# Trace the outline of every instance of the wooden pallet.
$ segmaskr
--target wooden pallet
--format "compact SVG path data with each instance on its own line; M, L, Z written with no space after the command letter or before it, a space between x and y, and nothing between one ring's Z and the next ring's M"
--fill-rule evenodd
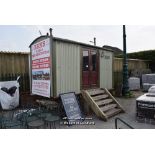
M91 108L97 116L106 121L107 121L107 119L121 112L125 112L124 111L122 107L117 101L106 88L101 89L99 88L97 89L92 89L86 90L82 90L82 95L87 104L89 104Z

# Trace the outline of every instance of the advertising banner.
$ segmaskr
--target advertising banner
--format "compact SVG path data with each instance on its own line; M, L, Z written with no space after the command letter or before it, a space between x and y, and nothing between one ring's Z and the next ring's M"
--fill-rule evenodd
M34 94L46 97L50 97L50 66L51 68L50 59L50 38L43 40L34 44L31 46L32 56L32 94Z

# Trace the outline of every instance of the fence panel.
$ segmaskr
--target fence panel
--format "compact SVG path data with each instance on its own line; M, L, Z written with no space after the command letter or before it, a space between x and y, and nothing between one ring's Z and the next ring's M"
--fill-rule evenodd
M114 74L114 88L118 87L116 86L119 85L122 83L123 79L123 72L114 72L113 76Z
M0 74L16 74L14 73L19 74L28 73L29 71L29 64L28 57L29 59L29 54L13 53L2 53L4 52L0 53Z
M130 70L139 69L143 70L141 69L148 69L149 67L149 61L134 59L128 59L128 69ZM114 63L114 72L121 72L123 68L123 59L121 58L114 58L113 62L114 61L113 65Z
M128 59L128 70L129 76L141 77L142 74L146 73L150 73L150 70L148 69L149 67L149 61L134 59ZM114 88L120 87L122 85L123 79L123 59L121 58L114 58L113 63L114 67L113 65L113 77L114 75L113 80Z
M29 89L29 53L25 53L7 52L0 52L0 81L7 81L16 80L18 76L21 76L20 81L20 92L25 92L29 91L30 87Z

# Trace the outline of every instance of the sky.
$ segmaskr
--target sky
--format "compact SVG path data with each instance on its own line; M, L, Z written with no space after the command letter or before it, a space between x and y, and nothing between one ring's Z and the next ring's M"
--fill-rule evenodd
M97 45L97 46L101 46L108 45L116 47L123 49L123 40L122 25L81 25L83 26L77 25L0 25L0 51L12 51L29 52L29 46L32 41L36 38L40 36L39 30L44 36L48 31L49 33L49 28L52 27L53 29L53 36L73 40L85 43L92 44L90 41L93 41L93 38L96 37ZM127 45L127 51L128 53L135 52L143 50L146 50L155 49L155 26L131 25L126 25Z

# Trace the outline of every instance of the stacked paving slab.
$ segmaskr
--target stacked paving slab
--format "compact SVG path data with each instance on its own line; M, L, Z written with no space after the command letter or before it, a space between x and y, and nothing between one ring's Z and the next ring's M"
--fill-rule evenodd
M140 78L132 77L131 76L128 80L129 85L129 89L132 90L139 90L140 88Z
M142 79L143 91L148 91L149 88L153 86L155 86L155 74L143 74L142 77Z

